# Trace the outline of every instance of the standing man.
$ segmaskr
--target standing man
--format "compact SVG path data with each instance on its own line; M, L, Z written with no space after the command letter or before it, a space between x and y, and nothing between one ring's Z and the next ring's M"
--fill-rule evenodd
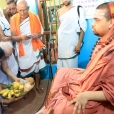
M62 0L62 1L64 5L65 6L60 9L59 9L57 13L58 17L59 24L59 28L57 32L56 42L55 45L55 49L59 50L58 51L58 55L57 68L65 67L72 68L78 67L78 53L80 53L80 50L83 38L85 30L86 30L86 22L84 12L82 8L83 7L73 6L73 3L72 5L71 0ZM79 13L78 15L78 11L79 9Z
M42 90L39 86L40 76L39 71L45 67L45 63L43 58L42 57L42 50L45 46L40 40L40 38L43 34L43 29L38 16L36 14L29 12L29 7L26 1L24 0L18 0L17 3L17 9L18 13L14 15L11 19L10 24L11 33L13 37L12 38L13 41L16 41L16 47L18 55L18 60L20 69L21 77L27 77L32 75L33 74L34 74L36 83L36 89L40 94L42 91Z

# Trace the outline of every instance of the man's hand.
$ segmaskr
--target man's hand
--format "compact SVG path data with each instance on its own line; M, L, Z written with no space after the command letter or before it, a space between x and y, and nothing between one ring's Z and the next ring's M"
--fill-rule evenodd
M16 78L15 81L20 82L21 78Z
M10 104L24 97L17 97L19 98L12 97L9 99L5 99L3 100L3 104Z
M27 35L21 35L20 38L21 36L21 40L28 40L32 38Z
M75 112L78 112L76 113L81 114L82 111L82 114L84 114L85 110L85 107L88 101L87 93L86 92L82 92L84 93L80 93L79 96L78 94L76 98L71 101L70 101L69 105L74 104L73 114L75 114Z
M35 39L42 37L42 34L38 33L34 33L33 35L32 33L32 38Z
M78 45L74 48L74 52L76 53L80 53L80 46L81 48L80 44L76 44Z

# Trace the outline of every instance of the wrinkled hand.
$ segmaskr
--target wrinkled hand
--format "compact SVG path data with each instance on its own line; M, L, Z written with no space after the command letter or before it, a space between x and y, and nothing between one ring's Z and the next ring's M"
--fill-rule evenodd
M80 53L80 47L81 47L78 43L77 45L74 49L75 54L76 53Z
M32 38L26 35L21 35L21 39L24 40L28 40Z
M35 34L31 34L33 35L32 38L37 39L35 38L39 38L39 34L37 33L33 33Z
M85 70L86 69L78 68L73 68L78 71L76 72L79 74L83 74Z
M78 94L76 98L71 101L70 101L69 105L74 104L73 114L75 114L77 112L79 114L81 114L82 111L82 114L84 114L85 110L85 107L88 101L87 95L86 92L82 92L84 93L80 93L79 96Z

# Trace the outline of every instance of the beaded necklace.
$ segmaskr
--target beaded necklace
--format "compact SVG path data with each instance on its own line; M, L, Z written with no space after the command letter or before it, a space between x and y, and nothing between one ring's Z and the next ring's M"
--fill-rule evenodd
M100 49L99 47L98 50L94 53L96 54L103 48L107 45L111 43L114 38L114 36L109 38L105 41L107 42L101 42L100 39L101 39L100 37L94 46L94 49L93 47L90 57L90 61L93 53L93 52L95 49L97 45L101 45Z

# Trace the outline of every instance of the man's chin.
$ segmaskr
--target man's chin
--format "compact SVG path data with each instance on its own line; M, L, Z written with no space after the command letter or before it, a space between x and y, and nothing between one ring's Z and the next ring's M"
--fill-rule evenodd
M94 35L98 35L94 30L93 31Z
M95 33L94 34L94 35L99 36L99 34Z
M68 6L72 3L68 2L70 3L62 3L66 6Z

